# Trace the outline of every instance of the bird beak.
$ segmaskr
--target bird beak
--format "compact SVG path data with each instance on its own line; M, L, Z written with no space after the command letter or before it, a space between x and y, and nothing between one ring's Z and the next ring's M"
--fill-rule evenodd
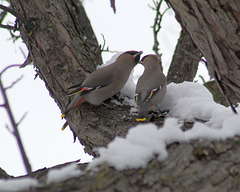
M140 51L136 53L136 57L138 55L140 55L144 52Z
M139 59L140 61L140 56L143 52L144 51L140 51L135 54L135 58L138 57L139 57ZM139 63L141 61L137 62Z

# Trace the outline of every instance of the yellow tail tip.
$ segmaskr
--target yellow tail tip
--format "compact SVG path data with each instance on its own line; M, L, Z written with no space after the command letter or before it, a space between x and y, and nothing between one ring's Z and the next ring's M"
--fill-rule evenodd
M65 128L69 125L67 121L66 121L62 127L62 129L61 127L62 131L66 129Z
M141 122L145 121L147 119L145 118L137 118L136 121Z
M67 115L63 114L62 113L61 118L63 118Z

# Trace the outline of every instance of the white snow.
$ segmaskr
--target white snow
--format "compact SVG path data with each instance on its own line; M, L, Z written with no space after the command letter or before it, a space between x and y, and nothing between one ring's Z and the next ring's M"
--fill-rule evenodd
M145 167L149 161L157 154L159 160L164 160L168 157L167 145L176 142L188 142L192 140L201 140L205 139L210 140L222 140L236 136L240 136L240 115L233 114L231 109L214 102L211 93L201 84L190 82L186 82L179 84L170 83L167 88L167 93L164 99L158 106L162 109L169 110L171 118L166 118L163 127L159 128L155 125L151 123L145 124L140 124L130 129L126 137L127 138L116 137L106 148L102 147L97 149L100 155L90 163L88 168L90 169L101 163L105 162L119 170L133 168ZM182 120L195 121L195 118L205 120L206 123L195 122L193 128L184 132L180 129ZM238 107L237 109L238 113L240 111Z
M23 178L18 178L14 179L0 180L0 192L7 192L12 191L10 192L17 191L21 191L30 189L32 187L37 187L39 185L37 180L33 178L27 177Z
M165 97L159 105L160 108L170 110L170 115L181 119L190 120L194 120L194 118L200 119L209 121L205 124L213 128L221 128L224 120L227 118L232 116L233 114L230 108L228 108L214 102L211 93L202 85L197 83L191 82L183 82L185 83L178 84L172 83L167 86L167 92Z
M61 168L58 168L50 170L47 175L47 183L60 182L71 178L76 177L81 175L81 171L75 163L71 163L70 165L65 166Z
M0 179L0 192L10 192L27 190L31 188L31 187L35 187L40 186L37 179L32 178L28 177L23 177L25 178L18 178L3 180ZM49 171L47 175L47 179L46 183L49 184L51 183L64 181L71 178L76 177L81 175L81 171L75 163L72 163L68 165L61 168L56 168Z
M156 156L161 161L166 160L168 156L167 145L176 142L188 142L192 140L224 140L236 136L240 136L240 115L233 114L230 108L228 108L214 102L212 96L206 88L201 84L190 82L186 82L179 84L172 83L168 85L166 95L162 102L159 105L160 109L169 110L170 119L166 117L163 127L161 129L152 123L140 124L130 129L126 137L126 138L117 137L106 147L102 147L97 149L100 155L98 158L96 158L89 164L88 169L94 168L101 163L105 162L119 170L133 168L146 167L149 161ZM73 163L62 168L50 170L47 176L47 183L60 182L82 174L77 165ZM0 191L10 191L25 190L39 185L36 179L29 178L21 178L23 179L0 180ZM196 118L201 119L206 121L206 123L195 122L192 129L186 131L182 131L181 128L183 120L192 121L194 122ZM132 107L132 112L136 110L136 105L133 99L125 97L124 104L130 104ZM240 108L236 108L238 112L240 112ZM114 101L114 103L119 104L118 102ZM128 85L125 86L129 89Z

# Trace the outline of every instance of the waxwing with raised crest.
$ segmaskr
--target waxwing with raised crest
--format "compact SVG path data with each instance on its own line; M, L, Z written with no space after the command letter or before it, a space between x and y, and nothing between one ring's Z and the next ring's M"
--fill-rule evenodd
M158 106L158 105L162 100L166 93L167 80L160 67L159 61L156 55L151 54L149 55L144 56L140 62L144 67L145 69L142 75L138 80L135 93L135 100L138 106L138 116L136 120L137 121L144 121L146 120L146 116L152 105Z

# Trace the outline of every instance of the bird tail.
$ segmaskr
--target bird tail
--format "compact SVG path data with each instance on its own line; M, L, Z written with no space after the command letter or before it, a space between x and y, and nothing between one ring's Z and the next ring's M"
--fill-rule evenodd
M145 105L141 103L139 106L138 114L138 118L137 116L136 121L141 122L142 122L146 121L146 117L148 110L148 105Z
M67 121L66 121L62 127L62 129L61 127L62 131L66 129L65 128L69 125Z
M139 117L135 119L137 120L135 121L141 122L145 122L146 121L146 117L141 118Z

